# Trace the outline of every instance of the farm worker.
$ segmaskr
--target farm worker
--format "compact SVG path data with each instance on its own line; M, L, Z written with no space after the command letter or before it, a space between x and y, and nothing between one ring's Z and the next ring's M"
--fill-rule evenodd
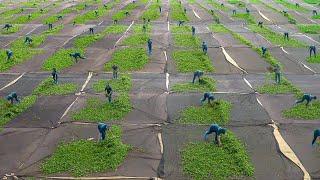
M73 21L73 26L77 25L76 24L76 21Z
M5 24L3 28L1 29L6 29L7 31L12 27L14 27L10 24Z
M211 9L210 11L213 16L214 12L214 11Z
M264 55L265 57L266 51L267 53L267 48L265 47L261 47L263 57Z
M215 143L219 145L220 147L221 143L220 138L221 134L225 134L227 130L225 129L227 128L223 128L221 127L217 124L212 124L209 128L205 133L204 135L204 139L207 140L209 134L215 133Z
M217 24L220 24L220 21L218 17L216 17L215 20Z
M152 53L152 40L150 39L148 39L147 44L148 48L148 52L150 56Z
M280 84L281 80L281 74L280 67L277 63L274 68L273 69L273 70L275 74L275 80L277 84Z
M106 131L109 130L109 126L107 124L103 123L98 123L98 130L100 134L100 140L105 140L106 135Z
M94 34L94 28L92 27L89 28L89 33L92 34Z
M93 11L95 12L95 16L98 16L98 11L97 10Z
M25 11L24 10L24 8L21 8L21 12Z
M316 16L317 14L317 10L313 10L313 15Z
M89 6L87 4L84 5L85 9Z
M196 29L194 28L196 27L192 26L192 34L194 37Z
M40 13L44 13L42 12L44 11L41 7L40 12Z
M314 136L312 141L312 145L314 145L318 137L320 137L320 129L316 129L315 131L314 129Z
M184 24L184 21L180 20L178 22L178 26L180 26Z
M111 103L112 99L112 95L113 91L111 86L109 84L108 82L105 88L105 90L106 94L105 94L108 99L109 103Z
M295 7L299 7L300 6L299 3L294 4L297 6Z
M310 94L304 94L301 100L298 100L294 103L297 104L304 102L306 100L307 101L306 106L308 106L310 102L314 99L317 99L317 97Z
M206 43L204 41L202 44L202 49L205 55L206 53L207 55L207 50L208 48Z
M31 37L27 36L25 39L24 43L26 44L27 43L30 45L32 42L33 41Z
M198 70L194 72L193 80L192 83L194 84L196 78L198 78L200 84L201 75L202 77L204 73L203 72L203 71Z
M117 24L118 22L118 20L116 18L114 21L114 24Z
M125 15L128 16L129 14L128 10L127 12L126 10Z
M11 59L13 55L13 53L10 49L6 50L7 60L7 61Z
M56 84L58 84L58 74L55 67L54 69L53 67L53 70L51 74L54 82Z
M289 40L289 33L288 32L284 32L284 38L288 40Z
M162 7L160 5L159 7L159 11L161 14L162 10Z
M17 93L15 92L12 92L5 98L12 103L11 104L15 103L14 102L15 99L19 104L20 100L18 98Z
M151 20L149 18L148 20L147 20L149 24Z
M62 15L58 15L57 18L58 20L62 20L63 18L63 16Z
M113 73L113 79L117 79L118 77L118 66L117 65L113 65L112 67Z
M288 16L287 11L283 10L284 16L287 16L287 14Z
M221 3L222 8L224 5L224 3Z
M249 14L250 12L248 8L246 8L246 13Z
M184 12L186 15L187 10L188 9L184 8Z
M146 23L146 18L143 18L143 21L145 25Z
M52 30L53 28L53 24L51 23L48 24L49 30Z
M214 94L211 92L205 92L204 95L204 97L200 100L202 105L203 105L203 102L207 99L208 99L208 103L210 104L212 103L210 102L215 100Z
M309 53L311 58L312 52L316 58L316 47L314 46L310 46L309 49Z
M231 11L233 12L233 15L236 15L236 10Z
M258 24L259 27L262 28L263 22L259 21Z
M29 14L28 17L28 19L31 19L31 14Z
M103 8L107 8L107 4L102 5L105 7Z
M82 55L78 52L74 52L76 53L70 53L69 55L74 58L75 58L76 62L78 62L78 58L85 59L87 59L85 57L81 56Z

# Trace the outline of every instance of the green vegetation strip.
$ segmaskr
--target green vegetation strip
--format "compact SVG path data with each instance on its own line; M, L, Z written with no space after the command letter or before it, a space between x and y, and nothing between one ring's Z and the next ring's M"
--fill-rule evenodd
M295 39L291 38L288 40L284 39L284 36L269 29L270 28L262 27L262 28L257 25L254 25L252 24L248 26L250 30L256 33L258 33L260 34L275 45L279 45L285 47L306 47L306 44Z
M230 4L237 5L239 7L245 7L246 6L245 3L239 0L228 0L227 2Z
M22 99L20 103L12 105L5 99L3 98L0 99L0 128L16 117L30 107L36 102L37 97L32 95L33 96L27 96Z
M21 25L17 25L16 24L12 25L14 27L12 27L7 30L8 29L3 29L3 27L1 27L0 32L0 34L10 34L18 32L21 28Z
M308 107L306 107L305 103L302 103L298 105L296 105L289 109L283 111L282 113L284 117L289 118L299 119L308 120L319 120L320 118L320 101L314 101L310 103ZM300 96L299 98L301 98Z
M121 74L120 76L121 77L117 79L105 80L100 80L93 84L93 88L96 93L104 92L105 87L108 82L112 88L115 92L129 92L132 87L132 80L130 76L128 75Z
M213 104L206 104L202 106L198 107L192 106L182 110L180 119L178 121L179 123L188 124L209 124L216 123L220 125L225 125L229 123L230 117L231 107L232 107L231 103L224 100L217 100L213 102L211 103Z
M320 14L316 15L313 15L312 18L315 19L320 19Z
M55 68L58 70L62 70L66 68L70 67L75 63L73 58L68 54L72 53L79 52L83 55L84 55L85 49L96 42L96 41L100 40L105 36L109 34L120 33L124 32L125 30L125 26L121 25L114 25L110 26L107 26L105 30L99 33L80 36L75 39L74 42L74 47L72 48L67 49L61 48L45 61L42 67L43 70L53 70L51 69Z
M292 24L296 24L296 20L289 12L285 13L282 11L275 8L269 4L263 2L263 1L259 1L268 8L272 10L277 13L281 13L283 16L287 18L289 23Z
M220 4L215 1L211 0L207 0L207 3L211 5L216 9L224 11L229 11L229 7L228 9L224 4L224 6L220 6L222 5Z
M254 17L249 13L238 13L231 16L238 19L242 19L244 20L248 23L251 24L255 24L256 22Z
M197 70L201 70L205 72L214 72L214 68L210 59L209 59L208 55L205 55L202 51L198 50L182 50L180 51L174 51L172 55L178 71L183 73L192 72L192 73L196 71Z
M40 9L37 10L29 14L25 14L21 16L19 16L10 22L10 23L15 24L24 24L36 19L42 16L48 12L48 9L44 9L42 13L40 10Z
M254 173L254 168L247 153L244 145L236 138L234 134L229 131L221 137L222 145L221 147L211 143L202 142L192 143L187 144L185 148L181 152L182 158L183 171L194 179L200 180L205 179L249 179L253 177Z
M19 64L27 60L28 60L36 54L38 54L42 51L37 49L47 38L50 35L52 35L60 31L63 27L62 25L60 26L56 26L54 29L45 31L40 35L36 36L32 36L33 41L31 45L28 45L24 43L25 39L23 38L19 38L12 43L10 47L10 51L11 49L13 53L13 58L7 61L7 58L5 50L0 50L0 71L2 72L7 70L11 68L15 65Z
M307 58L307 62L312 63L320 63L320 56L319 55L317 56L312 56Z
M186 13L184 11L184 7L177 1L179 0L170 0L170 16L172 20L177 21L185 21L185 22L189 21L189 20Z
M302 0L305 2L311 4L319 4L320 3L319 0Z
M301 90L296 87L288 80L285 77L281 76L281 79L280 84L276 84L275 81L275 75L273 74L267 74L266 81L262 86L257 88L257 91L262 94L273 94L271 95L280 94L287 94L292 93L296 95L298 97L302 95L303 93Z
M199 81L195 81L195 83L190 82L186 83L180 83L174 84L171 90L177 92L212 92L216 91L216 81L212 78L205 76L206 77L202 77L200 83Z
M305 8L301 6L296 6L296 5L291 3L286 0L275 0L275 2L281 4L287 8L290 9L302 12L306 12L309 11Z
M85 9L85 3L80 3L74 6L70 7L69 7L65 9L64 9L61 11L56 15L50 16L43 20L42 22L45 24L54 23L58 21L58 16L62 16L64 19L64 15L65 17L66 15L74 12L75 13L80 13L80 11Z
M33 94L36 95L65 95L75 93L78 87L75 83L65 83L59 84L61 83L56 84L54 83L52 78L48 78L44 80L33 90Z
M120 2L121 1L117 0L106 4L106 8L105 6L101 6L94 10L89 11L83 14L78 15L74 20L75 23L79 24L83 24L87 22L87 21L99 19L97 18L104 16L108 13L108 10L112 9L116 4Z
M122 130L119 126L114 125L108 132L106 140L97 142L93 141L83 140L78 140L67 143L61 143L53 154L43 163L41 167L42 171L46 174L63 173L68 173L76 177L83 176L94 173L116 170L126 157L131 147L121 142Z
M103 121L115 121L123 119L132 109L132 105L130 101L129 92L132 87L132 78L128 75L121 75L119 79L115 79L106 81L104 80L100 80L93 84L93 89L97 92L103 92L107 82L110 84L114 91L113 97L116 92L116 98L114 98L112 103L108 103L107 99L101 100L98 98L90 98L88 99L85 107L79 111L72 114L73 120L80 121L100 122Z
M315 34L320 34L320 25L318 24L302 24L298 25L299 30L304 33Z
M124 8L116 13L112 16L112 20L116 20L119 21L125 19L127 17L126 12L130 13L129 14L135 9L139 6L138 3L131 3L129 4Z
M159 7L161 7L161 1L159 0L152 0L151 4L145 12L144 10L144 12L140 18L140 19L144 19L149 20L147 19L153 20L157 20L160 16L160 12Z
M149 59L146 53L146 49L142 48L135 48L131 47L129 48L119 49L114 52L112 56L111 61L105 64L105 69L108 71L112 71L112 67L113 65L117 65L122 72L139 70L141 69L148 63Z

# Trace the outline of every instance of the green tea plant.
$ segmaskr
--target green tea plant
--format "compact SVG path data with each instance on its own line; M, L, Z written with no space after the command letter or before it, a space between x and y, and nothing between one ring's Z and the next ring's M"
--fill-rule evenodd
M37 97L32 95L33 96L29 96L23 97L20 103L12 105L9 103L4 99L0 99L0 128L7 124L10 121L26 110L33 105L36 101Z
M192 36L192 34L190 33L188 34L173 34L173 39L175 46L183 47L196 48L201 48L201 42L200 38L196 37L197 36Z
M244 20L248 23L250 24L254 24L256 23L255 19L251 14L245 13L238 13L231 16L238 19L242 19Z
M282 114L284 117L289 118L299 119L308 120L319 120L320 118L320 102L318 101L314 101L310 103L308 107L306 107L305 103L302 103L298 105L293 106L293 107L283 111ZM300 96L299 98L301 98Z
M112 88L115 92L129 92L132 87L132 79L130 75L125 74L121 74L119 78L118 79L104 80L100 80L93 84L93 88L95 92L100 93L100 92L104 92L105 87L108 82Z
M320 34L320 25L318 24L302 24L298 25L299 30L304 33L315 34Z
M176 0L170 0L170 9L171 7L170 15L171 19L175 21L185 21L185 22L189 21L188 17L187 16L184 12L182 5Z
M118 121L124 118L132 109L132 104L131 104L129 95L127 93L119 92L116 98L114 98L112 103L108 103L107 99L103 100L102 100L98 98L89 98L85 107L79 111L72 114L72 118L77 121L88 121L92 122L111 121Z
M112 56L112 57L111 61L110 61L105 64L105 68L107 71L111 71L113 65L117 65L122 72L129 71L133 71L142 69L147 63L148 63L149 59L144 48L137 48L129 47L131 48L127 48L116 50Z
M130 146L122 143L121 138L122 134L122 130L120 126L113 125L108 132L106 140L97 142L95 141L81 140L77 140L66 143L60 143L60 144L52 155L42 164L41 169L45 174L64 173L68 173L74 176L84 176L88 174L113 170L117 169L120 164L124 161L128 153L131 148Z
M156 0L152 0L152 3L151 4L145 12L144 10L144 12L140 17L140 19L145 19L156 20L160 17L160 13L159 8L161 5L161 1L156 2L158 1Z
M320 56L310 56L312 57L307 57L307 62L312 63L320 63Z
M216 9L224 11L229 11L229 8L225 6L221 6L221 4L220 4L215 1L211 0L207 0L207 3L211 5Z
M257 88L257 91L262 94L287 94L292 93L296 95L298 97L302 95L303 93L301 90L296 87L288 80L285 77L281 76L281 79L280 84L276 84L274 80L274 74L267 74L266 78L266 82L260 87ZM275 83L270 83L273 82Z
M12 21L11 23L16 24L24 24L36 19L42 16L48 12L48 9L44 9L44 10L42 13L40 10L39 8L39 10L32 12L32 13L19 16L13 20ZM30 18L29 16L30 14Z
M182 149L181 154L183 169L183 171L193 179L200 180L206 179L210 180L217 179L251 179L254 175L254 168L248 155L246 151L246 147L244 145L234 134L227 130L227 133L220 138L223 143L224 144L220 147L215 144L203 142L189 143Z
M285 40L283 36L284 35L282 35L271 30L269 28L263 27L262 28L257 25L254 25L252 24L248 26L250 30L256 33L258 33L262 35L264 37L269 41L276 45L279 45L285 47L306 47L306 44L295 39L291 38L289 40Z
M129 26L121 25L110 25L112 26L108 26L105 30L105 33L110 34L120 34L125 32L128 27Z
M121 44L123 45L132 46L136 47L143 46L145 47L149 38L150 38L150 35L148 34L134 34L130 36L126 38L125 38Z
M216 90L216 82L214 79L207 76L203 76L205 77L202 77L200 82L198 81L197 81L194 83L190 82L186 83L182 83L174 84L171 90L177 92L208 92L208 91L212 92Z
M230 114L232 106L231 103L220 99L210 103L213 103L211 104L206 104L199 107L194 106L186 107L188 108L182 110L181 112L181 116L178 120L179 123L186 124L211 124L216 123L220 125L227 125L230 119Z
M178 71L184 73L190 72L194 72L197 70L201 70L205 72L214 72L214 68L211 61L208 56L203 53L202 51L198 50L191 50L185 51L187 50L182 50L180 51L174 51L172 56L175 63Z
M136 4L138 3L131 3L129 4L124 8L116 13L112 16L112 20L118 20L118 21L122 20L126 18L126 12L130 13L129 14L140 5Z
M48 96L55 95L65 95L75 93L78 87L75 83L69 83L55 84L52 79L53 78L48 78L44 80L33 90L33 94L36 95L50 95Z

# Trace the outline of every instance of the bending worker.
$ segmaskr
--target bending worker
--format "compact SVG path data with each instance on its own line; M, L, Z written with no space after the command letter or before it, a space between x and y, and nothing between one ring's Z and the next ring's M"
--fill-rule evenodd
M7 61L11 59L13 55L13 53L10 49L6 50L7 60Z
M107 124L103 123L98 123L98 130L100 134L100 140L105 140L106 135L106 131L109 130L109 126Z
M221 143L220 136L221 134L225 134L226 133L226 129L225 128L221 128L218 124L212 124L209 129L205 132L204 137L205 140L207 140L209 134L215 133L215 143L219 145L220 147Z
M68 54L76 60L76 62L78 62L78 58L85 59L87 59L85 57L81 56L82 55L78 52L73 53L70 54Z
M204 102L207 98L208 99L208 103L210 104L212 103L210 102L215 100L214 94L211 92L206 92L205 91L204 96L201 100L201 102L202 106Z
M203 71L198 70L194 72L193 80L192 83L194 84L196 78L200 79L199 80L199 84L200 83L201 75L202 77L204 73L203 72Z
M33 41L33 39L31 37L27 36L26 37L24 42L26 45L26 42L29 46Z
M105 88L106 96L108 99L109 103L111 103L112 99L112 95L113 91L111 86L109 84L108 82Z
M3 28L4 29L8 30L7 31L12 27L14 27L10 24L5 24Z
M12 92L5 98L9 101L10 101L11 104L15 103L14 102L15 99L19 104L20 100L19 101L18 97L16 92Z
M317 99L317 97L310 94L304 94L301 100L298 100L294 103L297 104L304 102L306 100L307 101L306 106L308 106L310 102L314 99Z
M314 132L314 136L313 139L312 144L313 146L318 138L319 136L320 138L320 129L316 129Z

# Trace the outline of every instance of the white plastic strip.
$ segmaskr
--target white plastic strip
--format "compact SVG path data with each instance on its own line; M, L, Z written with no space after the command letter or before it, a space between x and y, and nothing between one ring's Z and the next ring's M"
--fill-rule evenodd
M197 18L201 20L201 17L193 10L195 9L192 10L194 14Z
M300 63L307 69L314 73L317 73L315 71L306 65L302 62L298 61ZM283 52L287 54L290 54L282 47L280 47Z
M10 86L14 84L21 78L25 75L25 72L23 73L18 77L9 83L5 86L0 89L0 91L1 91Z
M132 22L125 32L124 33L118 40L117 42L116 40L115 47L120 41L126 34L130 29L134 23L134 21L132 21Z
M249 81L244 77L243 78L243 79L248 86L252 89L253 89L253 88Z
M85 88L89 82L92 77L93 73L94 72L89 72L88 76L80 91L80 93L83 92Z
M74 104L78 99L80 97L77 97L68 107L60 118L60 122L57 123L60 123L61 121L61 119L63 119L69 111Z
M36 26L36 27L32 29L32 30L27 33L26 32L26 36L30 34L38 28L38 26Z
M233 65L242 71L247 74L247 72L237 64L235 60L225 51L224 47L220 47L222 48L222 51L227 61L231 63Z
M167 22L167 28L169 32L170 30L170 24L168 20Z
M69 42L69 41L78 36L78 34L73 36L70 38L66 40L68 41L66 41L61 45L63 46Z
M160 146L160 151L162 155L163 153L163 144L162 137L161 133L158 133L158 138Z
M267 17L259 10L258 13L259 13L261 17L270 22L273 22Z

